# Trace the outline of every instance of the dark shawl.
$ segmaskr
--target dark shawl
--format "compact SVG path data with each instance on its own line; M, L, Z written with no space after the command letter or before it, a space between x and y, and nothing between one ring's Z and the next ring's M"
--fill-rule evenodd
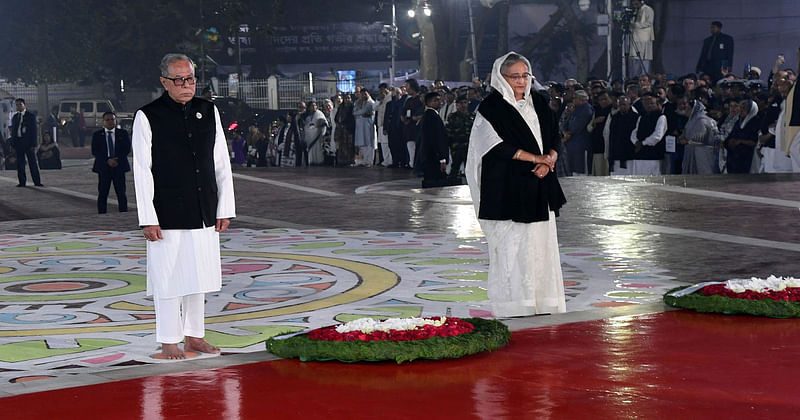
M483 156L482 161L479 219L498 220L510 220L521 223L529 223L549 220L549 211L554 211L558 216L559 210L566 201L555 172L551 172L541 180L532 171L535 164L512 159L490 151ZM503 98L499 92L494 91L481 102L478 111L489 123L503 141L492 150L501 147L519 149L538 155L547 154L553 149L558 150L559 138L557 128L547 101L541 94L533 93L532 99L540 124L544 151L539 150L536 140L528 125L517 110Z

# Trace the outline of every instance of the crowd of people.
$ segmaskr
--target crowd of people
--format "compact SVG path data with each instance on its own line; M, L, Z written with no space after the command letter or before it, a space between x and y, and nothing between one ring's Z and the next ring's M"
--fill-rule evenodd
M765 83L761 79L761 69L752 66L747 74L738 76L726 71L717 81L709 74L688 74L674 79L660 73L642 75L632 80L607 83L601 80L590 80L584 85L573 79L560 83L548 82L544 85L550 97L550 105L558 119L563 144L559 169L560 175L640 175L793 172L792 159L788 156L790 139L783 140L781 130L786 100L797 76L792 69L781 69L785 59L779 56Z
M425 186L445 185L451 183L460 183L467 152L467 145L476 108L484 94L482 83L477 79L473 85L449 89L442 80L437 80L429 87L420 85L416 79L408 79L399 87L391 88L384 82L374 93L359 85L353 93L341 93L320 102L312 101L298 103L296 110L279 117L267 134L254 124L245 133L238 133L232 145L233 163L251 166L302 166L311 165L416 168L423 177Z
M693 73L678 77L668 77L662 73L644 74L630 80L609 82L593 78L584 83L569 79L563 82L534 82L534 88L546 94L556 117L562 144L557 168L560 176L581 175L633 175L792 172L791 159L776 144L776 129L784 102L796 78L793 69L782 69L784 58L780 56L764 82L759 67L752 67L747 75L735 75L727 71L722 74ZM233 141L233 163L257 166L382 166L394 168L415 168L424 178L424 187L460 183L467 153L469 137L477 107L490 90L478 79L470 86L449 88L440 80L423 87L414 79L410 79L394 89L382 83L374 93L360 86L354 94L342 93L321 101L299 102L296 110L280 117L268 132L254 126Z
M696 72L673 78L661 73L646 73L630 79L609 82L594 77L583 83L573 79L540 83L534 78L532 89L545 93L557 120L561 142L557 171L560 176L581 175L638 175L790 172L794 169L788 153L788 141L781 141L784 104L797 76L792 69L783 69L785 57L779 56L769 74L764 76L758 67L748 68L746 74L734 75L725 61L714 57L707 49L719 42L721 24L713 22L711 42L705 42ZM461 183L471 129L478 105L490 91L489 81L475 80L472 85L450 88L438 80L429 86L422 86L413 78L394 88L382 83L374 93L360 86L355 93L341 93L317 103L313 101L299 103L296 110L280 117L268 133L254 126L233 143L234 163L261 166L293 166L314 165L413 168L423 177L423 187ZM716 73L701 71L717 62L724 63Z

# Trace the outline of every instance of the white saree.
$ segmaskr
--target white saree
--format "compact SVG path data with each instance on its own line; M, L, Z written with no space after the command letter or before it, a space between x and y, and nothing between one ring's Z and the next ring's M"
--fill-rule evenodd
M555 219L555 215L551 210L548 221L529 223L519 223L508 220L478 220L487 238L489 249L489 260L488 293L493 313L497 318L566 312L566 307ZM480 207L480 191L482 158L502 140L492 126L479 112L476 117L471 133L466 168L466 174L476 213ZM538 118L529 95L523 100L516 101L512 90L499 71L508 54L495 60L491 78L491 86L501 94L522 115L542 148L542 137ZM531 65L525 60L529 70Z

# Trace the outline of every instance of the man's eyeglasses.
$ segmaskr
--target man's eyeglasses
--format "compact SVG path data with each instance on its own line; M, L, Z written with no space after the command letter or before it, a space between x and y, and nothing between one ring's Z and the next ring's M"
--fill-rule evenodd
M171 80L176 87L182 87L187 84L191 86L196 84L197 79L193 76L181 77L174 77L176 78L166 76L162 76L163 79Z
M520 75L502 75L506 78L512 80L516 82L517 81L526 80L532 77L532 74L528 73L524 73Z

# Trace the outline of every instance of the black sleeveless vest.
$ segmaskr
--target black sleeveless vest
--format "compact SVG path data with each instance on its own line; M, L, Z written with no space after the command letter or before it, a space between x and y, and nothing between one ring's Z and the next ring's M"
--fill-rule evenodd
M651 113L646 113L640 117L637 133L637 138L640 140L644 140L654 132L659 118L663 115L661 112L649 112ZM639 152L635 154L634 160L660 160L664 158L666 149L663 137L658 143L652 146L644 145Z
M215 225L218 199L213 151L216 133L214 104L201 98L194 98L185 105L174 102L165 91L162 96L141 109L149 121L152 133L152 171L155 190L153 202L161 229L196 229Z
M633 160L635 156L635 147L631 140L631 133L636 127L638 114L631 109L625 114L618 113L618 114L611 116L610 127L610 154L612 160L624 161Z

